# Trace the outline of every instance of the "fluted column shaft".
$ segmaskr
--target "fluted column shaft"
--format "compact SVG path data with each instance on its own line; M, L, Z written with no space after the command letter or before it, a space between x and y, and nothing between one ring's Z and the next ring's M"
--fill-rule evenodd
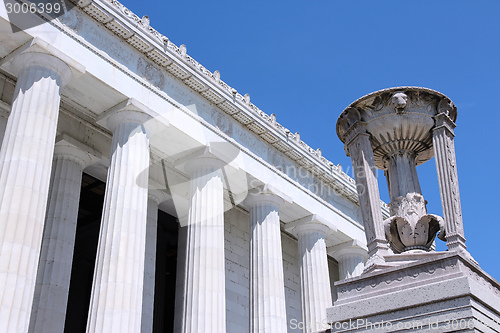
M113 132L112 149L108 172L101 225L87 326L87 333L130 332L140 332L141 328L143 287L148 193L147 187L149 160L149 139L147 131L143 124L148 116L138 111L127 110L114 113L108 120L108 125Z
M356 277L362 274L365 266L365 262L367 258L367 254L366 250L356 245L356 241L352 241L337 245L329 249L329 253L336 259L339 265L339 279L341 280Z
M154 295L155 287L156 255L157 233L158 206L161 201L161 196L154 191L150 191L148 196L147 213L146 238L144 268L144 282L143 297L142 310L141 333L148 333L152 332L153 326Z
M190 178L190 205L188 217L187 234L185 276L184 282L185 296L182 314L182 333L209 332L226 332L225 277L224 220L223 186L222 161L207 157L202 157L190 162L186 168Z
M417 174L415 158L414 154L408 151L404 151L400 152L397 152L388 157L388 165L389 189L391 200L393 203L397 197L405 196L409 193L415 193L422 194Z
M65 320L71 272L81 187L82 171L91 161L91 156L80 149L63 143L58 143L55 148L53 164L52 181L48 204L48 208L37 275L34 299L31 314L29 332L48 332L55 333L64 331Z
M454 129L456 125L444 112L435 116L435 127L433 131L433 142L437 172L446 231L446 235L447 245L450 250L466 250L462 215L457 172L454 142Z
M363 272L365 259L363 256L356 254L345 254L338 259L339 267L339 279L345 279L350 278L358 276Z
M283 202L281 198L271 194L259 194L251 193L249 198L250 212L250 332L255 333L273 332L278 333L287 333L286 310L282 250L279 209Z
M371 261L383 261L383 256L388 254L388 246L384 231L379 190L376 176L376 172L372 147L369 133L364 132L363 128L356 125L348 136L348 140L346 146L351 157L357 188L365 231L368 249Z
M16 57L13 64L18 74L14 97L0 153L0 332L27 332L33 297L45 217L59 108L61 88L71 77L71 70L64 62L53 56L41 53L24 53Z
M311 223L302 225L298 227L298 238L299 262L301 282L302 320L305 324L303 332L314 332L326 329L328 328L326 317L326 308L332 306L332 301L325 236L329 229L324 225L316 223Z

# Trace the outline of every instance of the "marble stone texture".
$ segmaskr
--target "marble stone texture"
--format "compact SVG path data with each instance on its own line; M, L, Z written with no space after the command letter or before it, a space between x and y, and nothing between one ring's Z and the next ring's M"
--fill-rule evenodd
M149 190L148 198L147 211L146 240L145 249L143 293L142 308L141 331L143 333L151 332L153 328L154 299L155 285L156 255L157 245L157 233L158 211L158 205L166 199L166 195L162 192L157 190Z
M148 174L143 171L148 169L150 159L149 146L149 135L143 124L150 117L131 106L110 115L107 122L113 133L112 151L108 173L101 225L87 326L87 332L140 332L142 311L145 247L147 228Z
M337 260L339 267L339 276L340 280L352 278L360 275L364 272L365 262L367 260L368 256L366 248L357 241L349 241L334 246L328 249L328 253Z
M349 133L346 145L346 148L350 155L354 170L358 193L360 201L360 206L364 224L369 257L367 264L367 268L376 264L383 264L383 259L384 255L388 254L388 247L384 232L378 184L375 172L375 165L370 136L362 125L354 125L355 128Z
M378 234L381 227L379 213L366 203L366 199L376 198L378 190L370 179L375 167L385 171L390 196L391 217L384 221L385 237L394 253L416 250L430 250L438 232L441 239L446 239L449 250L465 252L471 258L466 250L460 201L454 144L453 140L457 108L448 97L436 91L420 87L395 87L374 92L360 98L349 105L342 113L337 122L337 133L353 163L365 226L370 257L367 269L370 270L373 249L373 234ZM435 155L444 218L433 214L427 214L426 203L422 195L415 167L429 160Z
M68 83L71 77L71 68L60 59L49 54L37 52L29 52L18 55L13 61L13 66L18 75L11 112L9 116L0 154L0 332L24 332L28 330L29 320L32 305L46 209L60 100L62 86Z
M328 269L326 241L325 243L326 235L330 231L328 227L323 224L314 222L304 224L297 227L295 231L298 235L298 243L299 263L301 279L302 320L305 324L304 332L308 333L317 331L324 328L326 324L326 308L332 307L331 288Z
M285 202L282 198L263 187L251 192L246 202L250 207L250 333L270 332L282 333L287 332L286 309L282 251L279 209Z
M446 226L446 237L448 248L452 250L465 251L466 248L460 199L456 161L454 142L454 131L455 125L452 119L443 112L435 117L436 127L433 131L433 141L435 153L436 166L443 210L443 215Z
M64 329L66 312L73 258L82 175L83 169L96 160L99 154L89 147L77 143L70 137L62 135L55 146L51 184L41 252L34 298L31 314L29 332L58 332L62 333Z
M202 331L211 332L226 332L226 326L225 263L223 177L221 169L224 163L220 160L209 156L203 156L187 162L186 169L190 176L190 203L188 221L186 228L186 259L183 278L184 301L182 305L181 318L181 333L193 333Z
M328 319L332 326L331 332L444 332L500 332L500 284L464 255L455 251L436 253L408 254L403 258L408 262L391 268L365 274L358 277L334 283L338 289L338 298L333 307L327 310ZM391 255L386 261L401 260L401 255Z

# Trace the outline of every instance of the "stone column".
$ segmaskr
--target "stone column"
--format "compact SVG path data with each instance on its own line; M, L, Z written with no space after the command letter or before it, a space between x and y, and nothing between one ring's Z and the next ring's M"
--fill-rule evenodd
M60 101L61 89L71 79L71 71L67 64L55 56L38 52L20 53L13 61L13 69L18 75L11 111L9 116L0 154L0 332L24 332L28 330L45 217Z
M186 254L186 259L184 277L184 301L182 313L182 333L208 332L226 332L225 273L224 213L223 188L223 177L221 169L224 164L221 160L205 155L189 162L186 166L186 170L190 177L190 205L187 223Z
M436 164L439 185L445 226L447 245L450 250L457 251L465 251L466 249L460 199L454 142L454 129L456 126L450 117L444 113L440 113L434 117L435 121L435 127L433 130L433 142Z
M121 332L140 332L141 327L145 249L147 217L148 185L148 171L150 158L149 145L149 135L152 129L144 125L151 117L142 111L145 107L131 99L107 112L107 125L113 133L111 156L106 185L103 214L98 245L87 328L87 333Z
M165 200L165 196L163 192L156 190L149 190L147 209L146 240L145 250L144 271L144 283L142 309L141 332L148 333L152 332L153 326L154 294L155 288L156 249L157 241L157 231L158 209L159 204Z
M283 333L287 332L286 311L283 266L279 209L284 203L282 196L278 196L266 187L262 187L250 192L247 201L250 212L250 332L255 333L268 332Z
M388 254L388 247L384 232L383 219L381 209L381 205L373 153L370 137L363 126L358 123L351 128L346 141L346 148L350 155L353 167L364 225L368 249L370 257L367 264L367 268L373 263L384 263L383 257Z
M387 157L388 167L387 173L388 179L389 190L391 202L395 202L397 198L402 196L404 197L409 193L417 193L421 195L421 190L416 169L415 157L416 155L410 151L398 151Z
M331 290L328 266L327 252L325 238L330 231L327 226L318 222L313 222L300 225L293 230L298 237L299 265L300 269L301 285L302 315L302 321L306 324L302 332L314 332L327 329L328 327L326 319L326 308L332 306Z
M84 168L97 160L98 153L94 152L90 147L86 147L82 144L73 145L70 137L62 136L61 140L56 144L54 154L51 190L49 194L48 208L37 275L34 299L31 314L29 332L63 332L64 328L71 273L81 187L82 172Z
M337 261L339 265L339 279L342 280L359 276L362 274L365 266L365 262L368 256L366 248L364 248L358 244L356 240L355 240L340 244L339 244L329 248L328 253L332 255Z

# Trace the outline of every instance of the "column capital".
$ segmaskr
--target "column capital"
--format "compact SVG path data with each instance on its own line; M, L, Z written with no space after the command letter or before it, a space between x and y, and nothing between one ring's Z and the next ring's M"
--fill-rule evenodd
M436 131L440 129L444 129L450 136L454 137L454 130L456 127L456 125L452 119L445 113L439 113L439 114L433 117L435 122L435 126L433 129L434 134Z
M5 332L11 330L27 332L29 328L30 315L36 283L36 276L46 218L46 206L49 194L49 186L53 162L54 142L56 136L62 85L70 79L71 65L46 52L42 49L34 49L31 41L0 60L0 64L9 72L15 72L13 64L21 67L18 73L15 91L0 152L0 230L22 230L22 232L2 232L0 236L0 262L11 264L2 266L0 275L4 278L8 276L8 283L2 283L0 287L0 331ZM46 43L45 51L52 48ZM32 131L35 124L36 132Z
M188 174L195 169L199 165L211 165L214 169L219 169L229 165L234 169L238 170L239 166L231 162L238 156L240 150L230 143L224 142L211 142L206 146L202 146L198 149L194 149L184 156L176 160L174 164L180 168L184 164L184 169Z
M148 194L148 199L152 200L157 205L158 205L167 200L168 200L168 196L165 192L155 189L149 189Z
M250 206L254 206L263 203L270 203L276 205L279 209L286 204L291 204L293 200L287 195L270 185L271 184L266 184L254 188L248 191L248 195L246 199L245 198L245 203Z
M64 86L67 84L73 79L78 77L85 73L85 67L50 44L38 37L36 37L31 40L5 57L0 63L0 65L6 64L9 70L18 75L25 68L31 66L40 66L45 68L49 68L59 74L62 81L60 86Z
M130 124L125 122L117 126L113 136L110 159L104 201L104 205L97 254L93 282L87 325L87 332L93 332L100 333L112 331L129 332L140 332L141 328L144 264L147 233L148 187L150 157L149 140L142 124L136 128L134 123ZM116 295L129 295L117 303ZM132 110L130 114L141 114L135 110ZM126 247L118 246L127 243ZM128 111L123 114L128 116Z
M346 147L349 147L358 136L367 136L369 139L370 135L367 131L365 124L360 122L358 122L352 126L345 135L345 143Z
M148 136L151 136L158 130L160 123L156 113L148 107L133 98L128 98L100 114L97 119L97 123L108 128L113 132L115 131L119 124L129 123L136 124L139 126L144 126ZM169 121L163 117L161 122L162 123L168 126Z
M345 145L344 144L344 149L347 156L351 156L350 148L353 143L355 142L358 137L365 137L369 140L371 141L371 135L367 132L366 128L366 124L360 121L355 122L350 128L348 128L343 137Z
M327 249L328 254L338 261L345 255L357 255L362 256L365 260L368 259L368 251L367 247L363 244L356 240L352 240L332 246Z
M222 169L227 163L212 154L211 155L207 149L202 155L194 156L190 156L193 158L186 162L184 168L185 172L192 177L195 175L196 171L201 167L210 167L214 170Z
M297 237L310 232L318 232L322 233L325 237L331 233L337 231L337 227L333 225L331 227L325 219L320 216L316 214L312 214L305 217L298 219L286 224L284 229L290 232Z
M54 157L63 156L72 158L81 165L82 169L90 165L95 163L102 158L102 155L96 150L63 133L56 138L56 142L54 152Z
M250 285L249 295L250 299L250 332L287 332L286 303L284 281L281 234L279 210L288 197L273 189L268 184L253 189L246 198L249 208L250 236L250 263L249 267Z
M186 274L181 277L184 291L184 300L179 312L181 325L179 332L188 333L203 330L209 332L226 332L226 326L225 263L224 236L224 178L220 169L223 165L223 162L206 154L193 158L191 153L187 168L190 175L189 188L189 211L186 219L176 206L180 225L187 228L185 233L186 237L185 256L185 262L181 274ZM174 195L176 190L171 188Z

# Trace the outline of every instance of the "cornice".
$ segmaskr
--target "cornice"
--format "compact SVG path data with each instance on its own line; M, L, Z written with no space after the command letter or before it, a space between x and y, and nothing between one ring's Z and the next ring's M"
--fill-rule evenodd
M298 133L294 134L276 121L274 114L268 115L251 102L248 94L242 95L222 80L219 71L212 72L188 55L186 45L177 46L166 37L150 26L150 19L146 16L140 18L119 2L115 0L69 0L74 3L84 12L143 54L149 59L178 79L240 123L295 162L304 167L323 181L355 203L359 203L354 179L342 171L340 165L336 165L322 156L320 149L315 150L301 140ZM382 202L382 210L388 214L388 206Z

